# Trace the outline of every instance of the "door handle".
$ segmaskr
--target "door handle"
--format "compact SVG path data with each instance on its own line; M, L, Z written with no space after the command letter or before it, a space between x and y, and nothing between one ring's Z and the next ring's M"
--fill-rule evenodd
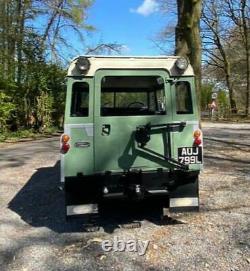
M111 125L109 124L103 124L102 127L102 135L105 136L109 135L111 131Z
M85 148L90 147L90 142L78 141L80 142L76 142L75 145L76 148Z

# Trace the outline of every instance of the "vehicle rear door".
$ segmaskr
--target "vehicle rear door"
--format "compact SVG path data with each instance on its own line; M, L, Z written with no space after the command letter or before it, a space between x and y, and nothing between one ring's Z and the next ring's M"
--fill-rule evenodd
M146 125L157 125L173 122L171 93L168 81L169 75L165 70L98 70L95 75L95 98L94 121L95 125L94 134L94 164L95 172L120 171L133 170L149 170L159 168L168 168L168 164L164 158L169 152L171 147L167 145L171 143L165 129L152 130L150 133L150 139L145 146L138 147L138 143L135 139L135 132Z

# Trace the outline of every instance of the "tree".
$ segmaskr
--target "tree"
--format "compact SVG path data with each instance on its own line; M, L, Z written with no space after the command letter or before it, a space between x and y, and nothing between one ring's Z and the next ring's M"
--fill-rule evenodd
M123 45L116 43L100 43L94 47L88 47L85 54L87 55L96 54L111 55L113 53L117 54L121 54L122 51L124 47Z
M0 92L0 132L3 132L7 127L7 122L9 119L10 113L14 110L14 106L10 101L10 97L5 94Z
M68 37L68 32L74 32L83 43L84 39L83 31L91 31L95 29L91 26L86 24L86 14L87 10L92 4L94 0L35 0L34 3L33 8L38 16L42 18L45 22L40 30L42 34L42 40L44 48L49 48L49 53L54 60L60 58L64 59L64 57L61 53L63 47L70 49L75 52L73 44L74 44Z
M249 42L250 36L250 31L249 33L250 25L250 16L249 11L250 13L249 7L246 0L232 1L234 0L224 0L226 5L226 13L228 17L232 20L236 27L239 31L240 36L244 46L246 63L246 96L245 113L247 117L249 115L250 97L250 40Z
M237 108L240 104L239 96L243 94L245 87L244 85L246 81L246 95L244 99L246 101L245 106L245 113L248 114L249 102L249 42L247 20L246 1L242 0L241 1L227 0L220 1L216 0L208 0L204 2L202 14L202 38L203 38L205 61L209 66L214 68L215 75L221 82L224 78L229 94L230 107L232 112L237 112L236 103L236 99L238 104ZM236 87L238 91L234 91Z
M201 89L201 50L200 25L200 21L202 5L202 0L179 0L173 1L157 0L161 6L161 11L166 14L172 19L168 22L168 26L164 28L158 36L153 41L157 48L161 50L162 52L167 53L168 51L166 44L172 44L175 39L175 52L170 52L178 55L183 56L188 58L194 70L196 78L196 90L199 98ZM173 17L177 18L176 19L176 26L173 22ZM176 13L174 10L177 10L177 15Z
M216 67L216 69L220 69L224 72L226 84L229 91L229 95L231 110L235 110L236 106L236 103L234 98L234 94L232 81L231 64L226 50L227 30L225 32L225 26L224 28L225 21L222 20L222 15L221 10L218 9L221 4L221 0L220 3L216 0L209 0L204 3L202 14L202 20L204 24L203 33L203 38L205 46L204 51L208 59L206 60L208 65Z
M16 49L17 69L16 77L17 84L20 88L21 84L22 77L23 59L23 44L25 37L25 23L28 18L28 11L30 10L31 6L31 1L29 0L19 0L15 2L17 2L16 11L16 26L15 37Z
M0 0L1 8L0 15L0 92L2 105L0 109L7 113L0 115L2 126L7 119L13 123L12 127L20 128L29 126L30 119L31 115L37 117L41 125L44 123L51 124L58 124L64 110L64 105L65 89L63 84L65 75L65 71L61 64L61 57L62 45L69 49L71 45L69 40L66 36L66 30L73 29L80 39L87 30L94 29L86 24L86 11L93 1L89 0Z
M211 99L212 91L213 86L210 84L203 84L201 88L200 99L200 107L201 111L205 111L208 110L208 104L211 103Z
M196 89L199 97L201 86L201 50L200 27L200 21L202 4L202 0L177 0L178 20L175 33L176 49L175 51L176 55L185 56L189 58L190 62L193 67L196 78Z

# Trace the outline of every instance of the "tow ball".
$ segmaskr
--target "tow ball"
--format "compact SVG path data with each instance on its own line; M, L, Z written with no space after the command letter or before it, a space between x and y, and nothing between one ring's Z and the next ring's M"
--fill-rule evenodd
M144 198L144 188L139 184L130 184L127 191L127 195L128 197L133 199L136 200L140 200Z

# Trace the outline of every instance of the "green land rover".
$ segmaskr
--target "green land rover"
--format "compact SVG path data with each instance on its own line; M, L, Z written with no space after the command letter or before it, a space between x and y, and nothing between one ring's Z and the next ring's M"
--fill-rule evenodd
M67 216L96 213L100 202L112 198L116 198L132 201L136 201L151 197L162 197L166 208L172 211L190 211L199 209L198 176L203 164L202 157L202 133L199 127L199 122L193 70L187 59L174 56L146 57L80 56L72 61L69 67L67 77L67 88L64 133L61 137L61 180L64 184L66 208Z

